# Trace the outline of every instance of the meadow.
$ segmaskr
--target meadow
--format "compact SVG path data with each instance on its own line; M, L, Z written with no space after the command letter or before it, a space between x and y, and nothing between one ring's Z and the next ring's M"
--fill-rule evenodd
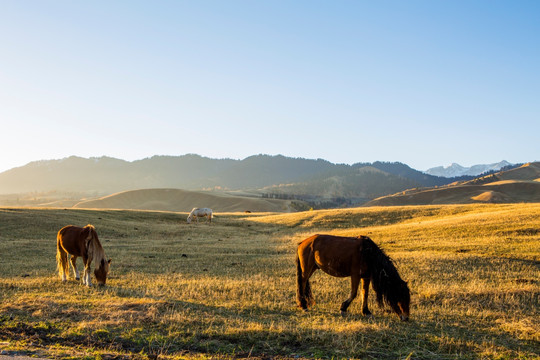
M531 359L540 357L540 204L509 204L505 205L456 205L364 208L312 211L288 214L268 213L217 213L212 224L186 224L186 213L164 212L59 209L0 208L0 347L4 354L20 354L66 359L168 359L250 358L257 359L353 358L364 359ZM346 317L340 315L339 306L349 295L350 280L333 278L319 271L311 278L316 305L306 313L299 311L295 303L295 249L298 242L316 232L348 236L368 235L390 255L411 290L411 321L402 323L396 315L376 305L372 291L369 302L373 317L362 317L358 297L352 304ZM70 224L83 226L89 223L95 226L107 255L112 258L111 271L106 288L86 287L72 278L62 284L56 272L56 233L62 226Z

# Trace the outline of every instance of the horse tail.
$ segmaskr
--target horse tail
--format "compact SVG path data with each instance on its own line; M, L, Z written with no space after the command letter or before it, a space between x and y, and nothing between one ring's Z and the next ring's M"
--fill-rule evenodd
M381 306L385 303L394 308L401 296L400 291L402 283L406 284L401 278L397 270L390 257L368 237L363 237L363 259L368 265L371 283L376 295L377 303Z
M306 282L305 288L304 292L308 308L309 307L314 305L314 302L310 284L309 279Z
M306 308L313 305L313 297L310 285L309 278L306 281L305 287L302 286L303 281L302 270L300 262L299 254L297 252L296 259L297 285L297 305L303 309L308 309Z
M296 263L297 285L297 305L302 308L304 308L307 306L305 298L304 290L302 286L302 271L300 263L300 261L298 253L297 252L296 259Z
M69 269L68 266L68 259L66 251L62 248L61 241L62 235L63 233L62 228L57 234L57 255L56 253L57 270L59 275L64 281Z

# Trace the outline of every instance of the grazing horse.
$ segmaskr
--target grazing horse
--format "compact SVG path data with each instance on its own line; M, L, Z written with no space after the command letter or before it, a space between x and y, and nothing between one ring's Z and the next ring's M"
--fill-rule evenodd
M213 216L213 214L212 209L208 208L193 208L187 218L187 223L191 223L194 217L196 221L198 224L198 218L207 216L208 217L208 221L210 224Z
M83 282L86 286L91 286L90 266L93 261L95 269L94 272L98 285L105 285L111 259L107 260L104 250L99 240L94 226L88 225L83 228L71 225L62 228L57 235L57 253L56 257L59 274L63 282L67 280L67 275L69 271L68 254L71 255L71 263L76 280L79 280L79 273L76 266L77 257L82 257L84 265Z
M407 283L402 280L390 258L369 238L365 236L355 237L344 237L328 235L314 235L299 243L296 256L297 270L297 303L299 307L306 311L308 307L314 304L309 279L314 272L319 269L334 277L351 277L351 292L349 298L342 303L341 312L345 315L350 303L356 298L360 280L362 284L362 314L371 315L368 306L368 296L370 281L376 294L377 301L380 306L387 303L404 322L409 319L410 293Z

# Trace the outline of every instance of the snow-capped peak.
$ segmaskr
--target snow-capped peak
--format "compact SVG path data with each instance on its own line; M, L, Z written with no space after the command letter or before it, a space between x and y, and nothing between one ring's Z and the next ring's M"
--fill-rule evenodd
M448 177L448 178L468 175L469 176L477 176L483 173L490 171L497 171L506 166L510 165L512 164L504 160L498 163L488 164L484 164L474 165L470 167L465 167L460 165L456 163L446 166L440 166L428 169L424 173L435 176Z

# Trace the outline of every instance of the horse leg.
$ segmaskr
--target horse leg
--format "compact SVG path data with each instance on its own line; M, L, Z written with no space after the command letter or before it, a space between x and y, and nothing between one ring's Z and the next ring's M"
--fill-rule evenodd
M370 282L370 278L363 278L361 279L362 293L362 314L368 316L372 315L371 314L370 310L368 308L368 298Z
M91 272L90 270L91 260L86 257L83 256L84 269L83 276L83 284L89 287L92 285L91 282Z
M352 276L351 274L351 291L350 295L348 299L342 303L341 308L341 314L344 315L347 313L347 310L352 301L356 298L359 284L360 280L360 278L359 274L357 275L353 274Z
M73 255L72 255L70 260L72 267L75 278L77 281L80 280L80 275L76 264L77 256Z

